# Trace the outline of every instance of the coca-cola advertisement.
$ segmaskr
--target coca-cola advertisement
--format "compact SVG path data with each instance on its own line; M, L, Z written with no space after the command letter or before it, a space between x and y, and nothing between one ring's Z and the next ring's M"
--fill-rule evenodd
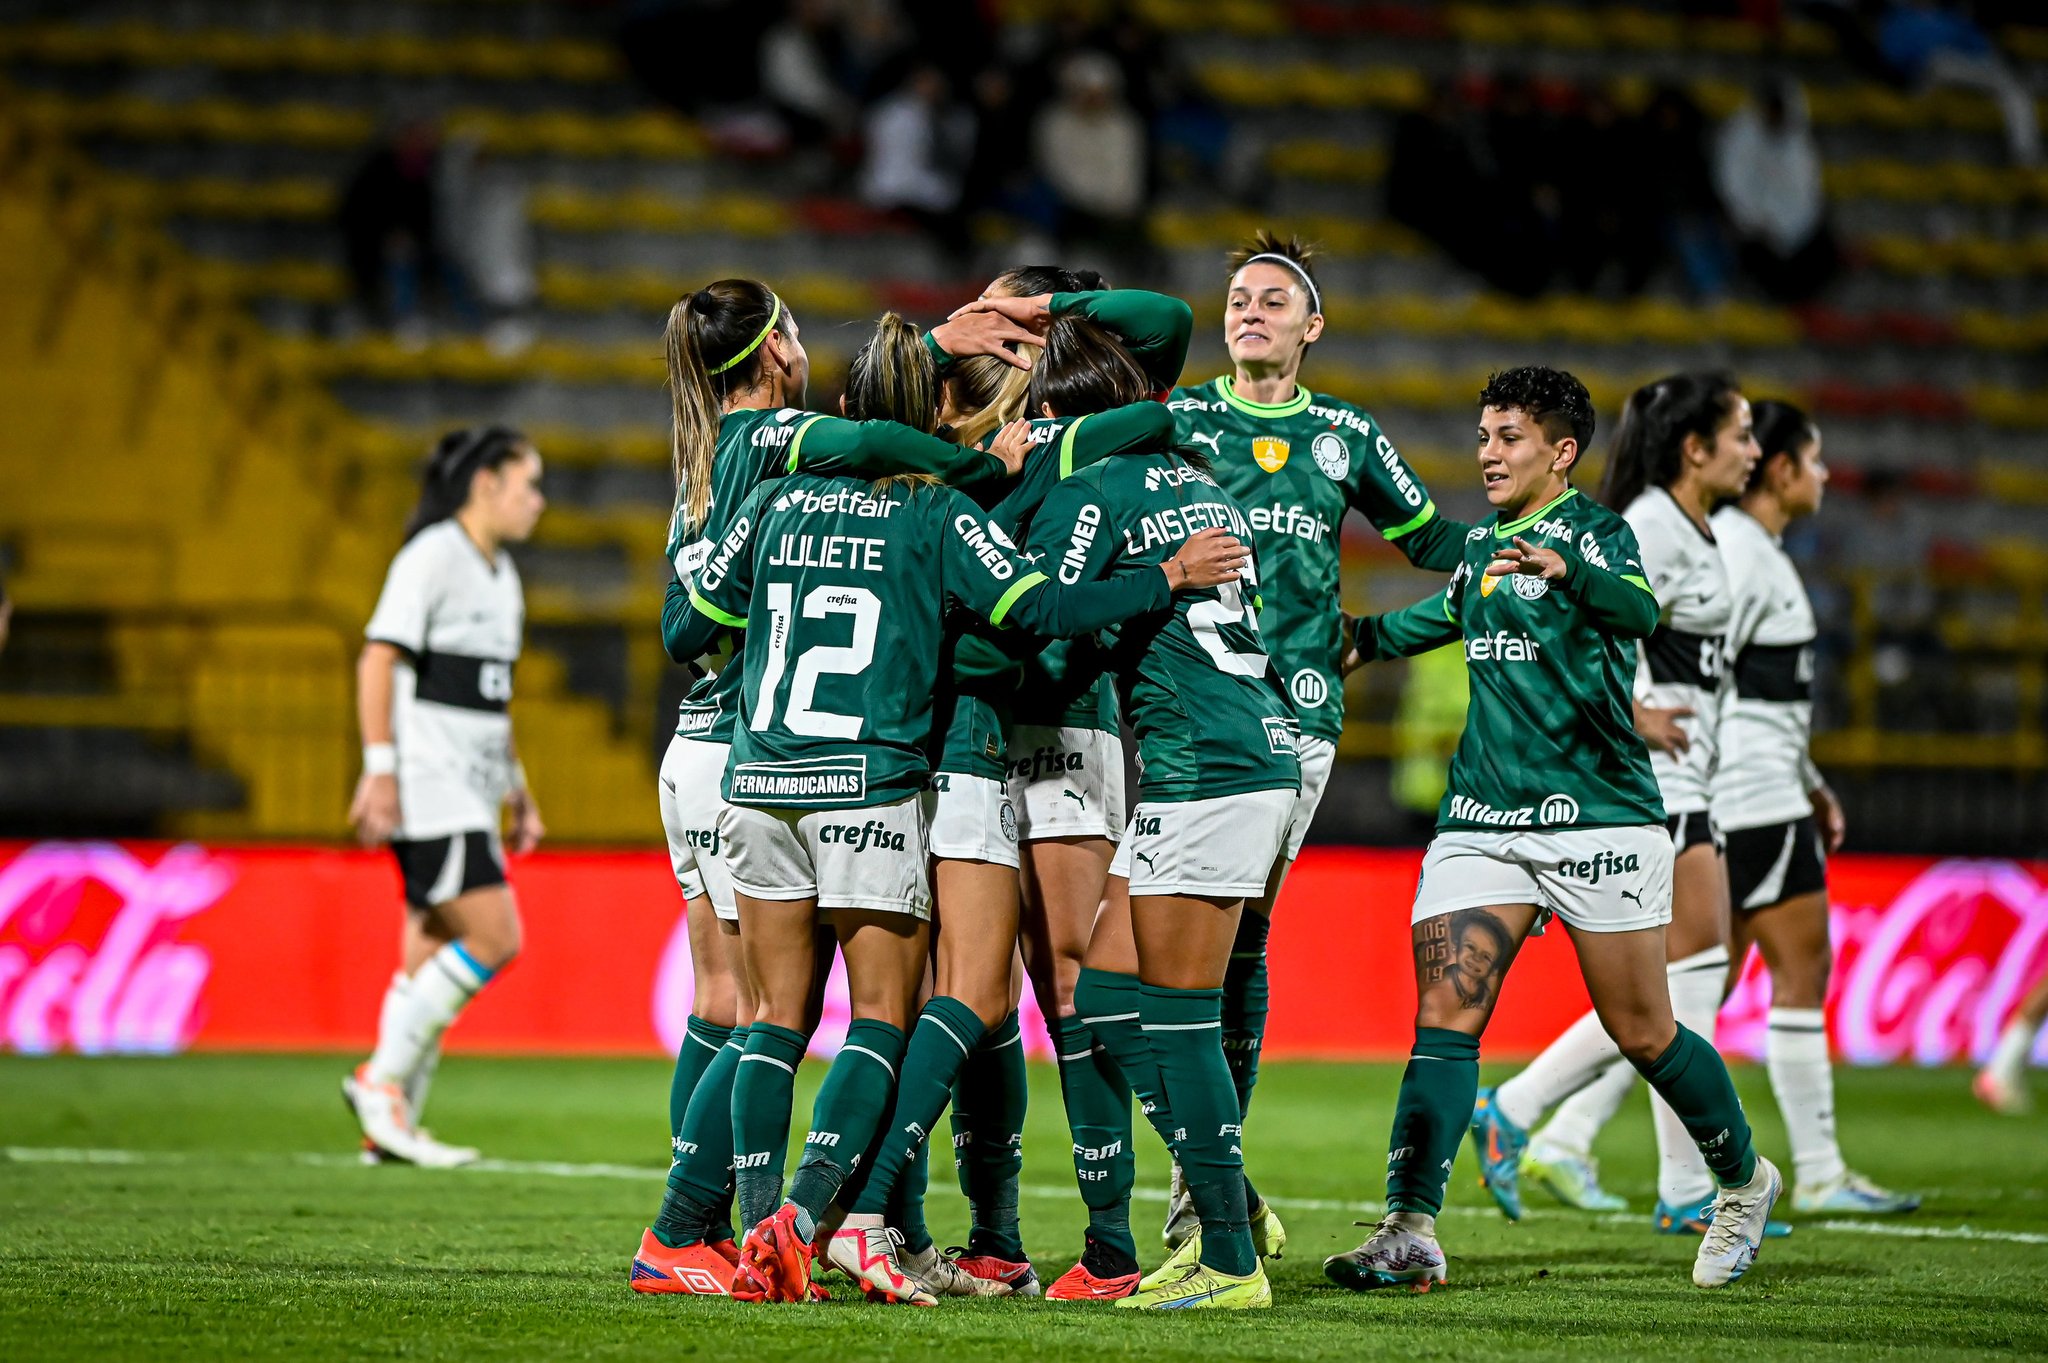
M398 873L388 856L350 848L46 842L0 844L0 1046L22 1053L171 1053L188 1048L362 1050L372 1041L377 1004L396 959L401 917ZM1836 959L1829 1004L1832 1039L1844 1059L1863 1064L1943 1064L1983 1058L2025 987L2048 966L2048 866L2002 861L1842 856L1830 865ZM542 852L510 863L527 935L523 955L472 1005L448 1040L451 1049L511 1053L658 1053L678 1046L690 1005L689 954L678 895L660 851ZM1407 1054L1414 995L1407 922L1420 851L1310 847L1295 868L1276 914L1270 949L1273 1004L1266 1049L1269 1056L1393 1058ZM1533 1054L1586 1007L1568 939L1555 931L1523 950L1486 1041L1489 1058ZM1723 1011L1719 1043L1731 1054L1761 1057L1770 980L1754 959ZM843 978L836 976L814 1049L832 1051L846 1024ZM1050 1054L1037 1006L1026 991L1025 1036L1035 1055Z

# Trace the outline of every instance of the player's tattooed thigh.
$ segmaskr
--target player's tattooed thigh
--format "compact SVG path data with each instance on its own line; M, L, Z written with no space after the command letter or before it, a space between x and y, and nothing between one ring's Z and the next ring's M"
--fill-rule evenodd
M1413 945L1419 989L1426 991L1448 980L1464 1009L1488 1009L1496 999L1516 947L1514 935L1499 917L1485 908L1472 908L1434 917L1416 925Z

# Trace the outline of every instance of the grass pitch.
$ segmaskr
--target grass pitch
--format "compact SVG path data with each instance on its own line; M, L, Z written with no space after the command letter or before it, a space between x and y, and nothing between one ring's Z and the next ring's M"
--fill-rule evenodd
M637 1297L626 1290L628 1258L657 1203L666 1156L666 1066L646 1062L453 1059L442 1068L430 1117L444 1138L481 1145L496 1167L447 1173L356 1165L336 1085L347 1063L335 1057L209 1056L161 1060L0 1059L0 1359L325 1358L458 1359L631 1358L926 1360L1041 1359L1263 1360L1578 1357L1793 1359L2048 1354L2048 1145L2040 1122L1993 1119L1970 1101L1963 1072L1847 1071L1840 1078L1841 1125L1852 1162L1881 1181L1928 1194L1919 1214L1867 1223L1805 1217L1731 1290L1700 1293L1687 1280L1694 1241L1649 1234L1653 1165L1647 1110L1639 1093L1602 1146L1608 1183L1639 1211L1596 1219L1542 1205L1517 1227L1500 1220L1462 1159L1441 1229L1452 1283L1430 1294L1355 1296L1322 1281L1321 1257L1357 1243L1375 1212L1397 1068L1273 1063L1264 1067L1249 1137L1253 1175L1282 1211L1291 1236L1270 1313L1161 1317L1039 1301L955 1302L927 1311L870 1307L848 1292L822 1307L741 1307L729 1302ZM1070 1264L1084 1219L1073 1188L1054 1074L1035 1066L1023 1209L1027 1241L1047 1281ZM1164 1160L1141 1127L1140 1246L1156 1262ZM1766 1152L1785 1163L1783 1134L1760 1070L1737 1074ZM964 1208L940 1164L928 1206L941 1246L964 1232Z

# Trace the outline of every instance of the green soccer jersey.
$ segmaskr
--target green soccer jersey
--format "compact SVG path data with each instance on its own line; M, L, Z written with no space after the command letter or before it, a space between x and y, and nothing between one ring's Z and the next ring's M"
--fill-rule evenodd
M962 492L928 483L883 483L799 473L758 487L735 512L726 534L688 586L694 642L721 627L746 631L725 795L734 804L765 807L856 808L888 803L922 789L931 771L926 751L949 611L964 610L997 626L1009 624L1027 636L1067 636L1092 632L1138 614L1165 610L1172 599L1164 573L1147 570L1063 588L1017 553L1005 532Z
M1229 376L1195 387L1176 388L1168 403L1179 419L1180 441L1209 457L1219 484L1246 508L1261 569L1260 629L1308 736L1335 742L1342 730L1344 700L1339 666L1346 647L1340 597L1340 532L1346 510L1357 510L1416 566L1446 573L1457 567L1467 525L1440 517L1426 489L1370 415L1345 402L1298 387L1292 400L1272 405L1251 403L1234 392Z
M725 536L741 503L765 480L799 471L878 477L899 473L927 474L958 486L997 481L1007 476L1001 461L984 452L966 449L889 421L855 422L789 408L734 410L722 416L711 472L712 491L704 525L686 534L681 522L681 498L670 528L666 553L676 573L664 601L663 636L672 656L683 663L698 660L700 653L679 651L670 641L688 616L687 583ZM725 630L700 654L708 672L690 690L678 711L678 735L730 743L733 729L733 701L739 677L735 659L745 636Z
M1108 632L1107 667L1138 739L1141 800L1176 802L1299 786L1299 725L1266 653L1254 607L1255 574L1248 581L1176 595L1171 608L1130 620ZM1034 519L1029 544L1035 562L1064 585L1084 583L1128 566L1163 564L1192 534L1217 526L1252 542L1245 511L1205 472L1175 453L1153 453L1103 460L1066 478L1048 494Z
M1570 489L1542 508L1504 524L1493 516L1468 532L1461 562L1444 592L1404 609L1359 621L1358 646L1367 658L1409 657L1462 637L1471 682L1465 730L1452 759L1438 824L1440 830L1634 826L1663 822L1665 811L1643 741L1633 727L1631 698L1639 644L1657 625L1658 605L1644 577L1636 537L1621 516ZM1552 581L1528 575L1484 576L1495 549L1516 537L1559 552L1568 567L1564 578Z

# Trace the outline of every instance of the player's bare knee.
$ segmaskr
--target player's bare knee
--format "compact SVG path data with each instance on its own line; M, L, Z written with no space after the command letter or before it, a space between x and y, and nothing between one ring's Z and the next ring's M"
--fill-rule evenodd
M1638 1065L1646 1064L1659 1058L1670 1046L1676 1034L1675 1024L1669 1017L1653 1018L1647 1015L1603 1019L1610 1035L1623 1057Z

